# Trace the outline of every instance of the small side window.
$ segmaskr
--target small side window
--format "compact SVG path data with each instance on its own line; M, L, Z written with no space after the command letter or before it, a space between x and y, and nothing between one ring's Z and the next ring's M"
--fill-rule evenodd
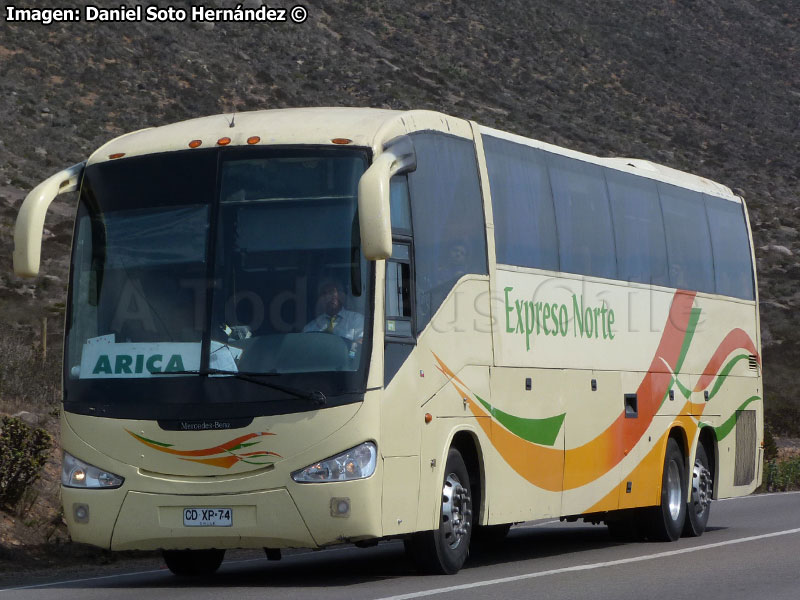
M715 273L716 293L748 300L754 300L753 273L749 239L743 205L725 199L704 195L711 237Z
M392 230L393 232L405 235L411 235L411 216L408 183L408 180L406 175L392 177L390 181L390 214Z
M386 262L385 313L385 330L386 336L409 338L413 336L412 318L411 267L411 259L410 244L406 242L395 242L393 246L392 256Z
M670 272L670 283L672 287L711 293L715 293L715 280L710 237L703 197L700 193L659 182L658 186L665 228Z

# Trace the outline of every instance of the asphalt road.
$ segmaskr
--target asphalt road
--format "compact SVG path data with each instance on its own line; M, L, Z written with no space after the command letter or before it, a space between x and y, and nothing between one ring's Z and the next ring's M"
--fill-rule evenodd
M346 546L316 552L300 551L285 554L280 562L268 562L260 551L231 552L215 576L190 580L173 577L162 565L152 561L140 561L83 573L78 570L51 576L40 574L4 584L0 598L88 599L225 599L248 600L310 598L358 600L394 600L423 598L470 600L535 598L581 600L640 600L645 598L706 600L768 598L772 600L798 600L800 596L800 492L742 498L713 503L709 528L703 537L670 543L621 543L611 540L605 527L547 521L529 523L513 528L506 541L489 555L473 556L462 571L454 576L418 576L406 561L401 543L389 542L367 550Z

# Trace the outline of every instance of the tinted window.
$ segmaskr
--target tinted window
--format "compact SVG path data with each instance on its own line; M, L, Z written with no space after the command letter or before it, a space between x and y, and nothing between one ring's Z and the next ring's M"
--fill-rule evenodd
M404 175L392 177L390 183L390 212L391 226L393 231L405 234L411 234L411 221L409 197L408 184L408 178Z
M442 134L424 133L412 135L417 158L417 169L409 175L415 248L417 332L422 331L457 280L466 273L488 274L482 201L473 141Z
M553 194L558 234L561 271L614 279L617 275L614 241L607 192L602 170L599 166L552 154L546 154Z
M408 337L412 336L411 267L410 262L411 258L410 245L406 243L393 243L392 258L386 261L385 291L385 304L386 326L385 331L387 336L399 336Z
M670 275L670 285L676 288L710 292L715 291L712 255L709 232L703 198L700 193L660 183L658 185L666 233Z
M745 219L743 205L723 199L704 195L713 251L716 292L719 294L754 300L754 295L750 244Z
M483 139L492 198L497 259L498 263L553 270L558 270L558 246L552 195L543 152L537 149L492 137L486 135Z
M669 286L669 281L665 237L657 187L654 181L609 169L605 172L611 203L617 255L618 275L620 279L642 283Z

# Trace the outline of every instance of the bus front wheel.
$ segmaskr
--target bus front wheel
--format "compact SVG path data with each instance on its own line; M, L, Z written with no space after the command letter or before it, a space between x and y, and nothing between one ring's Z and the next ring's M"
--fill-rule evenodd
M191 576L210 575L217 571L221 564L224 558L225 550L213 549L207 549L205 550L166 550L162 551L163 557L166 564L169 569L173 574L181 576Z
M468 555L472 529L472 501L469 476L463 458L458 450L450 448L446 464L441 497L439 527L435 530L415 533L405 542L406 552L420 571L435 574L454 574L460 570Z
M660 505L650 508L647 513L650 539L660 541L674 541L680 538L683 529L687 511L685 463L682 452L675 438L669 438L667 446L662 477L661 496Z

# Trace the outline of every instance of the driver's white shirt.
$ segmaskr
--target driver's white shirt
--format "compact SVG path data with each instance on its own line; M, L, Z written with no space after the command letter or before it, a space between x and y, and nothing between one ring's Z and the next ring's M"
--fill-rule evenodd
M303 332L328 331L332 318L333 322L332 333L352 341L360 341L363 336L364 319L363 315L357 312L342 309L335 315L331 316L326 313L320 315L310 322L303 328Z

